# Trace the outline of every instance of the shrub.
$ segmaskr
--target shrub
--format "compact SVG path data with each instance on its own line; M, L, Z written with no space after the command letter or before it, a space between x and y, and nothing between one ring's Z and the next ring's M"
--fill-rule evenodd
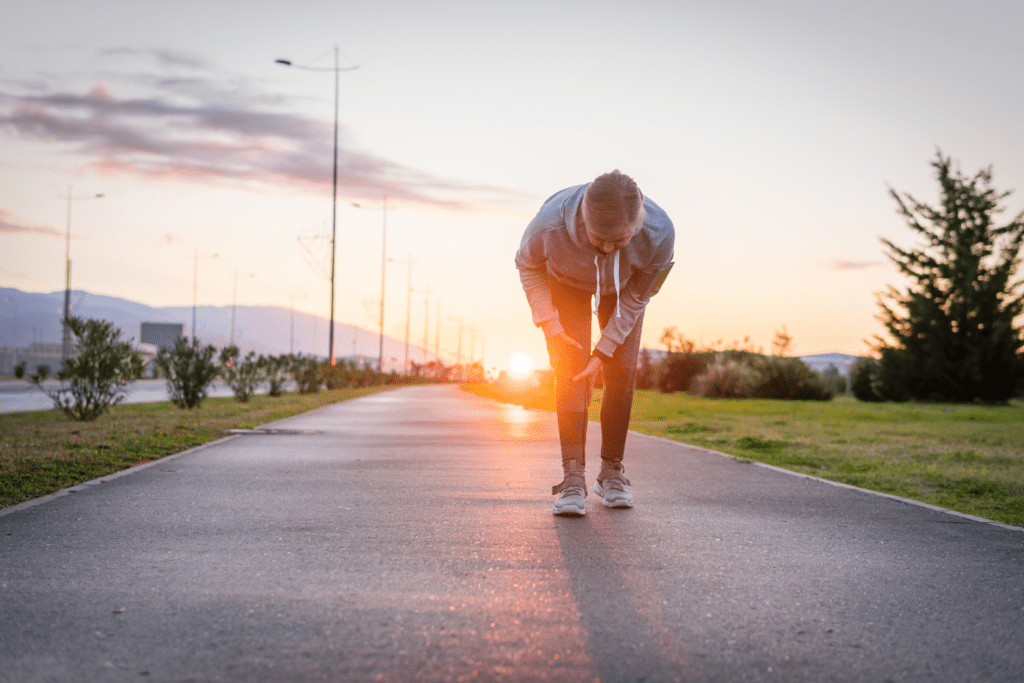
M26 370L26 365L25 361L23 361L16 365L14 369L14 374L16 378L20 379L24 378Z
M190 343L184 339L179 339L172 350L161 349L155 360L156 365L167 379L167 384L170 400L178 407L184 409L198 408L206 397L208 388L218 374L218 368L214 360L216 352L212 344L202 348L195 338Z
M295 356L291 358L290 371L298 386L299 394L309 394L319 392L321 385L320 367L314 358L303 358L300 356Z
M658 389L663 393L669 393L690 390L695 377L702 374L714 360L715 354L708 352L696 352L691 350L680 352L672 352L661 363L657 381Z
M57 375L62 385L52 392L43 388L41 383L49 374L49 367L41 366L31 378L38 388L49 396L57 408L73 419L81 421L92 421L108 410L110 406L120 403L127 396L126 385L141 376L143 368L141 356L133 350L130 343L118 341L120 330L107 321L69 317L66 322L71 333L76 339L77 352L66 360L64 367Z
M222 349L220 353L221 373L226 382L231 388L237 401L242 402L247 402L255 392L257 385L264 379L263 364L257 360L255 352L251 351L243 359L239 359L239 349L235 346L230 346Z
M280 397L283 393L283 385L287 378L287 374L290 368L291 358L287 356L271 356L265 357L261 356L257 362L261 364L265 377L269 384L268 393L271 397Z
M875 388L878 382L879 362L871 358L861 358L855 362L851 369L851 387L853 395L860 401L877 402L882 400Z
M753 361L753 368L758 376L756 385L751 393L751 397L790 400L832 400L834 393L824 380L821 374L814 371L799 358L768 356Z
M758 374L745 360L727 357L724 353L718 353L702 373L693 379L690 388L691 393L708 398L745 398L750 396L759 379Z

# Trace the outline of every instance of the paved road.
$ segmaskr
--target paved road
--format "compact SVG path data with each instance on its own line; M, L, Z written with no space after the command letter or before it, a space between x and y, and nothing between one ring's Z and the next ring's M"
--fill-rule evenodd
M53 401L33 385L24 380L8 380L0 382L0 413L6 413L45 410L53 409ZM166 380L140 380L131 383L127 388L128 393L124 403L160 402L168 400ZM213 382L207 394L211 397L229 397L234 395L231 389L225 382ZM54 380L47 380L43 386L55 389L61 384ZM255 393L264 394L268 392L268 384L262 382ZM284 384L285 391L294 391L296 386L294 380Z
M638 507L630 511L606 511L593 495L585 519L553 518L549 487L560 478L552 415L491 403L448 387L416 387L378 394L281 421L274 426L318 434L240 435L116 479L0 517L0 675L2 681L785 681L1021 681L1024 673L1024 534L738 462L657 439L631 435L629 470Z

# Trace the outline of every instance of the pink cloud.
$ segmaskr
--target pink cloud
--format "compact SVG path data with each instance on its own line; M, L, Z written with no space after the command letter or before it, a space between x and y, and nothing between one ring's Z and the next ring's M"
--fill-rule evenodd
M187 182L214 183L255 188L261 185L303 187L316 192L326 191L332 182L333 124L267 109L270 98L236 90L218 89L213 79L138 76L158 91L156 97L118 98L101 82L88 93L64 92L13 94L0 92L0 130L43 142L62 144L90 160L87 164L100 171ZM351 147L345 127L339 131L338 168L339 195L353 199L378 198L383 191L396 200L456 210L494 209L519 199L515 192L497 187L447 179ZM152 52L159 61L200 68L205 65L197 59L176 54ZM109 54L131 54L131 51L113 50Z
M21 233L43 235L42 236L63 238L66 234L51 227L43 226L29 226L23 225L15 221L10 213L0 208L0 233L5 234L14 234Z

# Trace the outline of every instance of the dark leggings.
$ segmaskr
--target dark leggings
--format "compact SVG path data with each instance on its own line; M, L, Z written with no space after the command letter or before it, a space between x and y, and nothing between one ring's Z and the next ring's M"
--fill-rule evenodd
M585 368L590 357L591 337L592 294L551 281L552 298L565 332L584 348L578 349L556 338L547 341L550 361L556 376L556 407L563 466L574 460L581 469L585 466L585 449L588 409L591 397L591 385L585 381L572 382L572 378ZM633 391L643 318L641 312L632 331L614 353L611 361L603 364L604 390L601 411L602 446L601 450L602 468L621 469L633 398ZM598 317L599 326L603 329L615 313L616 295L601 295Z

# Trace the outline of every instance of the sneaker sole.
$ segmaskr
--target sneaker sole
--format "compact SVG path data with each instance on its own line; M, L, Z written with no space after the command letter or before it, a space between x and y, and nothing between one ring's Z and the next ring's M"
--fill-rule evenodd
M561 508L553 508L552 513L558 516L586 516L586 507L584 506L581 508L574 505L572 506L565 506Z
M604 507L615 509L630 509L634 506L632 501L626 501L610 502L604 499L604 495L605 491L599 483L595 483L594 490L595 494L601 497Z

